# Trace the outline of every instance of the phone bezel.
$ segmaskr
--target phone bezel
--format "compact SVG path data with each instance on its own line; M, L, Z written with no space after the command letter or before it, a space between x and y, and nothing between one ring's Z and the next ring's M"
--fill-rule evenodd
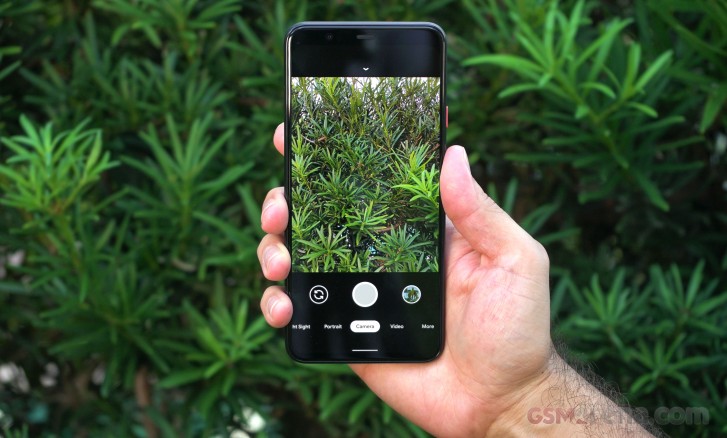
M291 43L296 32L309 31L334 34L332 39L324 38L332 45L342 45L335 32L346 32L349 36L351 31L356 30L364 34L368 31L388 31L427 30L437 36L437 42L440 46L440 54L438 62L438 68L440 79L440 169L446 150L447 107L446 102L446 37L444 31L437 24L426 22L302 22L290 27L285 40L285 121L284 125L285 141L285 196L289 211L288 224L285 233L285 244L289 251L292 247L292 238L290 226L292 215L292 206L289 191L292 184L291 177L291 154L289 145L290 139L291 111L292 50ZM289 356L297 362L308 363L419 363L432 361L439 357L444 349L446 320L445 315L446 278L445 265L445 216L440 197L439 243L439 288L441 292L439 307L440 314L439 345L436 354L430 357L412 359L404 358L377 359L355 358L348 360L338 360L327 358L309 359L296 356L290 347L291 343L291 332L290 323L285 329L286 349ZM286 293L290 294L290 274L285 282ZM406 74L400 76L412 76Z

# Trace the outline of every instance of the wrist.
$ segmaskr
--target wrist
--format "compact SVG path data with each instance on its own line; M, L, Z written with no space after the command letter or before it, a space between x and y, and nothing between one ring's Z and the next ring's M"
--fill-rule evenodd
M607 397L571 367L554 351L542 375L521 391L522 396L497 418L488 431L487 436L498 437L557 437L562 438L574 436L621 436L652 437L645 429L620 406Z
M488 430L487 437L524 437L536 433L533 427L535 421L528 421L528 416L533 416L538 405L542 405L543 395L547 393L555 381L559 380L558 375L566 365L553 348L551 356L541 373L515 392L512 398L513 402L497 417Z

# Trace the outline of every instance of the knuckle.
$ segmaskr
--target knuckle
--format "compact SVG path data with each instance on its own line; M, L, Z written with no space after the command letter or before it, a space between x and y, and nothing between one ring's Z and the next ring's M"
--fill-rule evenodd
M549 257L545 248L542 244L533 238L528 236L528 239L523 240L520 244L510 246L509 250L504 252L499 259L499 263L503 266L505 266L514 271L521 272L547 272L549 269Z
M529 257L532 262L535 263L541 267L549 270L550 263L548 254L546 249L540 242L533 238L532 237L531 243L529 246Z

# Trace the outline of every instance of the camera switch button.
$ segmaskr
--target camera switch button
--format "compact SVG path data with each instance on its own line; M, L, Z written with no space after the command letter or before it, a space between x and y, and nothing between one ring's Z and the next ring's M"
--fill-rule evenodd
M317 286L313 286L309 292L309 297L311 301L315 304L322 304L327 301L329 294L327 290L324 286L320 285L315 285Z

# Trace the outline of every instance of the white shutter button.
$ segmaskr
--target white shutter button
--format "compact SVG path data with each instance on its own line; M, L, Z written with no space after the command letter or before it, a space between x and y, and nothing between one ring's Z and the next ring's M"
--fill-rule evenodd
M368 282L361 282L353 288L352 296L354 301L358 306L363 307L369 307L373 305L377 300L378 296L378 290L372 283Z

